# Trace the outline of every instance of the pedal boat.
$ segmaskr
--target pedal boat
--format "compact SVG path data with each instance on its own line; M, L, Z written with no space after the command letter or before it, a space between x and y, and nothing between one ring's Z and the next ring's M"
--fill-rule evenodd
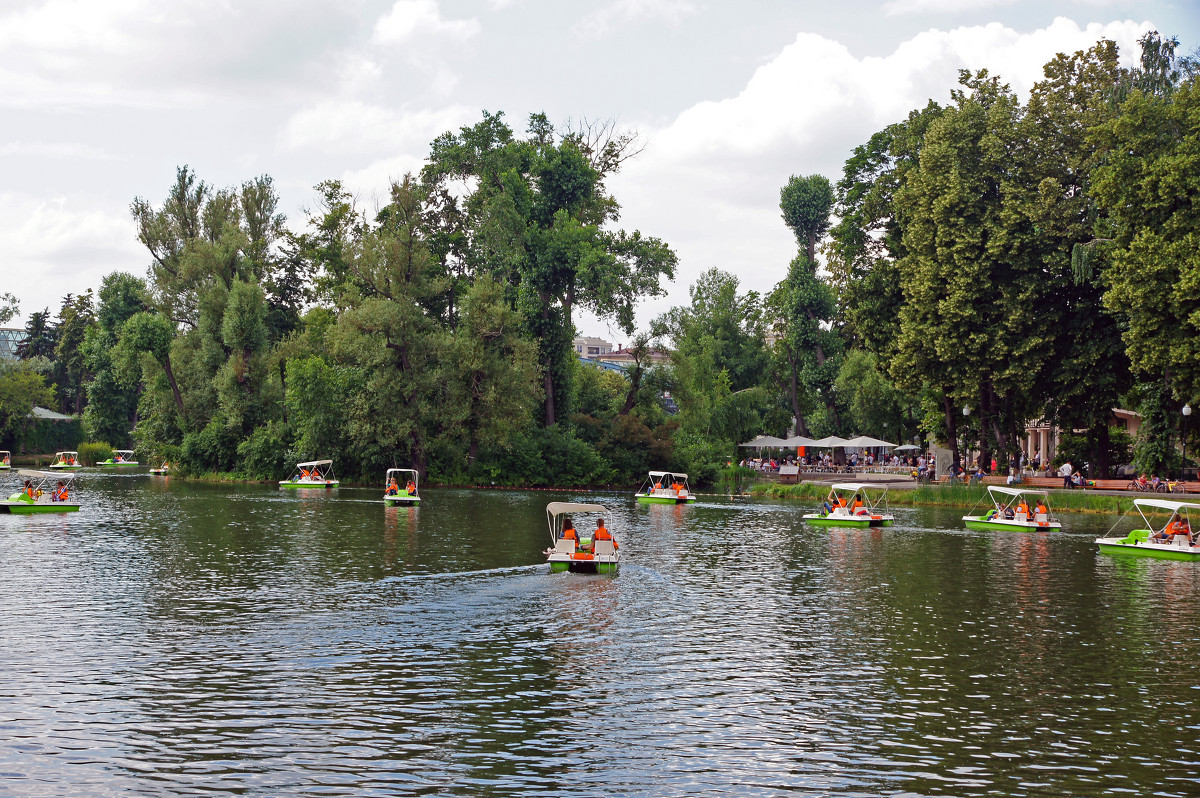
M1047 513L1034 513L1031 518L1027 513L1016 511L1016 507L1024 497L1040 497L1048 510L1047 491L1043 490L988 485L988 496L995 507L982 515L969 515L962 518L966 528L976 530L1009 531L1061 531L1061 524Z
M11 452L6 450L0 450L0 471L11 470Z
M100 462L95 465L102 467L135 467L140 465L138 461L134 458L134 450L113 450L113 454L109 459Z
M690 491L687 474L662 471L650 471L646 480L635 495L639 503L679 504L694 503L696 498ZM679 488L669 487L673 483L683 486Z
M1148 499L1134 498L1133 503L1145 524L1145 528L1135 529L1123 537L1102 537L1095 540L1101 552L1163 559L1195 561L1200 559L1200 540L1193 542L1189 534L1174 534L1168 536L1167 529L1177 518L1186 523L1189 529L1196 530L1196 523L1200 522L1200 504L1162 499ZM1147 513L1153 514L1156 510L1170 513L1166 521L1159 523L1149 520Z
M18 476L23 480L28 480L34 492L32 497L23 490L9 496L7 500L0 501L0 513L24 515L34 514L74 512L80 509L80 503L69 501L74 473L45 472L28 470L18 470ZM68 501L54 501L53 496L58 481L63 481L68 493Z
M802 518L808 523L817 526L857 527L859 528L892 526L895 517L889 511L886 498L888 486L865 483L834 483L820 512L803 514Z
M149 474L154 475L165 476L169 474L170 468L169 462L165 462L159 467L153 467L149 469Z
M285 488L330 488L337 487L339 483L334 476L332 470L332 460L319 460L300 463L297 464L295 473L287 480L280 481L279 486Z
M49 466L50 469L56 470L79 469L83 467L79 460L78 451L63 451L56 453L52 462Z
M418 505L420 501L418 486L419 475L417 471L412 469L389 468L386 473L384 484L384 505ZM394 477L399 487L398 493L388 493L390 483ZM410 494L406 488L408 480L413 483L413 490Z
M568 571L582 573L616 574L619 568L620 554L618 540L592 540L595 518L603 518L608 528L610 512L603 505L561 502L552 502L547 505L546 512L553 547L545 551L552 572ZM568 515L584 518L592 523L580 522L581 531L577 531L578 540L563 538L563 522Z

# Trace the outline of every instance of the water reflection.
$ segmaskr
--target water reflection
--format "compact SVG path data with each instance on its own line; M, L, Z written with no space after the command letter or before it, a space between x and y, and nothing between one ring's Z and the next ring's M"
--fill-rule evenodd
M342 488L309 496L265 486L200 485L128 475L87 475L85 509L70 516L0 517L0 694L5 695L6 734L0 745L0 791L18 795L340 794L669 795L731 794L1094 795L1132 791L1186 796L1198 792L1195 702L1200 612L1197 564L1100 557L1091 541L1112 519L1072 517L1062 533L985 533L962 529L961 510L899 508L894 528L813 529L801 522L799 505L705 501L689 506L635 504L629 496L428 489L421 507L383 507L375 490ZM610 506L626 557L618 577L552 574L544 564L546 501L583 499Z

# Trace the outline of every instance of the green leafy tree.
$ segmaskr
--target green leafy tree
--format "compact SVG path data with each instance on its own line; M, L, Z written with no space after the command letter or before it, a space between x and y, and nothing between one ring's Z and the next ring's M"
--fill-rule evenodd
M64 412L82 413L87 397L86 383L91 377L84 344L88 333L96 325L92 292L90 288L85 294L66 298L60 311L54 355L59 379L59 394Z
M16 352L18 358L22 360L37 358L52 358L57 344L57 336L48 307L42 311L31 314L30 318L25 327L25 338L18 344Z
M30 414L35 406L54 405L54 387L47 384L44 375L35 370L35 364L30 362L13 362L0 360L0 440L4 440L27 428L31 421Z

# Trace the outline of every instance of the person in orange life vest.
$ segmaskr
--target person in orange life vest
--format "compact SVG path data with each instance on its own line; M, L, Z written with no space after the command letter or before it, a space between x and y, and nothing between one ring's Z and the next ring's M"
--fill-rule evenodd
M1016 513L1024 513L1028 518L1029 514L1029 510L1027 504L1022 500L1018 505L1016 509Z
M560 539L574 540L578 541L578 537L571 518L569 516L565 517L564 516L562 533L560 535Z
M613 542L614 549L619 548L619 544L614 540L609 531L605 526L603 518L597 518L597 527L593 537L593 541L608 540Z
M397 481L394 476L390 481L387 487L386 491L386 495L398 495L398 485Z
M1154 536L1154 540L1169 542L1175 534L1187 534L1187 523L1182 521L1176 512L1172 516L1166 527Z
M408 480L406 487L406 491L407 495L412 496L416 494L416 485L412 480Z
M852 506L852 510L855 515L866 514L862 500L860 498L856 498Z
M24 485L23 492L31 499L36 499L34 489L30 480L25 480Z
M1048 508L1040 499L1036 506L1036 514L1041 515L1048 515Z
M653 491L658 491L662 489L662 486L661 481L655 481L653 488Z
M677 481L672 483L671 489L675 491L677 495L681 494L683 489L683 485Z
M68 497L68 491L63 481L59 479L57 487L52 496L52 501L66 501Z

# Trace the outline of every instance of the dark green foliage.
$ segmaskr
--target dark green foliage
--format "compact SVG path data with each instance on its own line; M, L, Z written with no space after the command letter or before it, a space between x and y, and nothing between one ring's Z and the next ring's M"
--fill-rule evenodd
M246 476L257 479L274 480L281 480L286 478L296 462L291 457L291 443L288 430L280 421L273 421L255 429L248 438L237 445L237 453L240 463L239 470Z
M102 441L88 441L69 448L77 448L80 463L86 466L94 466L98 463L111 459L113 455L113 448L109 443Z

